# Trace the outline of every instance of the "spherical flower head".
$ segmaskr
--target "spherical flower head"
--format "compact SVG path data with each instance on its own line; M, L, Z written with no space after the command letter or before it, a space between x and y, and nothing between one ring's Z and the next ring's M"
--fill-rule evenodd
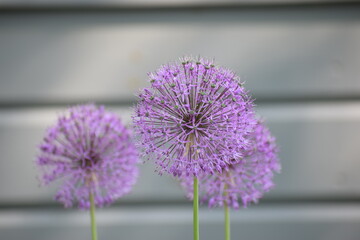
M99 207L112 203L113 201L129 192L136 181L138 173L137 163L138 159L135 147L130 138L130 133L115 114L105 111L103 106L98 107L93 104L71 107L65 115L59 117L56 124L48 129L43 140L39 148L40 152L37 158L36 162L42 171L41 179L43 184L47 184L59 179L63 180L55 198L59 202L63 203L65 207L71 207L75 202L80 208L87 209L90 207L89 195L93 193L95 205Z
M223 206L225 203L236 210L241 204L245 207L251 202L257 202L262 196L274 186L273 179L274 172L279 172L281 168L277 154L278 150L275 143L275 138L271 135L269 129L262 123L260 122L256 125L255 130L251 136L252 148L245 153L245 157L235 164L227 166L221 174L216 174L211 176L202 174L199 178L200 198L202 202L207 202L209 207ZM181 183L186 191L189 198L192 199L193 183L192 179L188 177L181 177Z
M143 90L139 95L139 102L136 107L133 119L136 131L140 136L139 144L145 157L149 159L155 159L160 174L166 172L176 176L196 176L201 173L211 174L215 172L219 172L234 159L241 159L241 152L249 146L246 136L252 131L256 121L254 117L252 100L235 73L227 69L217 66L211 61L204 59L183 58L180 62L163 66L155 72L149 74L151 86Z

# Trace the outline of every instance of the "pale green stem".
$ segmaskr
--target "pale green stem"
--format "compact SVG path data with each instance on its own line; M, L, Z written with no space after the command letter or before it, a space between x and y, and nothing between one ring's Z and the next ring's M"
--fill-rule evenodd
M94 197L92 193L89 194L90 202L90 212L91 222L91 226L92 240L97 240L97 232L96 225L95 214L95 210Z
M198 178L196 177L194 177L193 188L193 209L193 226L194 240L199 240L199 221L198 210L199 206L198 193Z
M224 204L225 220L225 240L230 240L230 216L228 204L227 205L226 200Z

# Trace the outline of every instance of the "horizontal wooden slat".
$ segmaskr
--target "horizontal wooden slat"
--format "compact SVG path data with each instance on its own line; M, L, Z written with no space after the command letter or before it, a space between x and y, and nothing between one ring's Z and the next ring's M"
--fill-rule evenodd
M275 199L352 199L360 197L360 192L357 184L360 180L358 172L360 151L357 144L360 140L360 103L356 102L347 102L349 103L287 104L265 105L259 108L259 112L267 121L273 133L277 138L281 150L280 155L283 168L282 173L276 176L276 188L265 197ZM0 169L0 203L28 203L51 202L55 186L51 188L38 188L36 178L37 172L33 163L36 153L36 146L40 141L46 127L54 121L61 109L49 108L36 108L22 109L0 110L0 150L1 154ZM126 201L185 201L182 190L172 178L165 176L157 176L154 172L154 166L150 163L141 166L142 172L138 183L134 188L133 193L126 197ZM121 115L126 122L130 123L131 108L122 107L113 109Z
M276 176L278 187L268 195L278 198L338 198L340 199L345 198L360 197L359 188L357 183L360 179L356 169L360 168L360 160L359 162L360 150L356 144L360 139L360 104L355 102L341 103L331 102L333 103L311 104L282 104L261 108L259 112L267 119L273 133L277 138L280 149L280 155L283 167L282 173Z
M201 55L211 58L215 57L218 63L233 69L241 75L247 86L257 98L283 98L360 97L360 71L358 65L360 58L360 6L325 6L321 8L289 8L209 10L205 11L195 10L167 11L95 12L85 14L73 13L4 13L0 15L0 81L0 103L64 103L80 101L101 101L120 102L134 99L134 92L145 85L146 73L157 69L160 65L187 54Z
M244 210L231 212L232 223L232 239L256 239L279 240L291 239L296 240L310 239L345 240L359 240L360 232L358 227L360 223L360 206L355 204L347 205L336 204L326 205L291 205L255 207ZM99 239L155 239L162 240L168 239L179 240L192 238L192 217L191 204L187 207L147 207L125 208L112 208L97 211ZM52 240L73 239L90 239L89 219L88 212L56 210L35 210L27 211L14 210L10 211L0 211L0 239ZM223 239L223 213L220 209L216 210L200 209L200 231L202 239L214 240Z
M0 7L22 8L31 7L79 7L149 7L174 7L213 6L225 6L262 5L285 4L289 5L294 4L306 4L329 3L343 3L345 0L224 0L220 1L214 0L166 0L154 0L150 1L146 0L87 0L66 0L62 1L56 0L0 0ZM344 2L357 2L354 0L347 0Z

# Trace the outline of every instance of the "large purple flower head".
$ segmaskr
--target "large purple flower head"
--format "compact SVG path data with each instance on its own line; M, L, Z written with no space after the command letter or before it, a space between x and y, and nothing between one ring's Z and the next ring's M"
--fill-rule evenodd
M248 141L246 137L252 130L256 122L254 117L252 100L235 73L227 69L217 66L211 61L203 59L183 58L180 63L175 63L163 66L155 72L149 74L151 87L144 89L139 95L139 102L136 107L133 118L136 131L140 136L140 144L145 157L155 159L159 172L167 172L177 176L185 175L190 176L196 176L203 172L210 174L221 171L233 160L241 159L241 152L248 147Z
M129 192L136 181L138 173L137 163L138 159L134 144L132 143L129 132L115 114L105 111L103 106L99 107L90 104L77 106L70 108L68 113L58 118L57 123L48 129L46 134L40 147L40 151L36 163L43 171L41 180L45 185L61 178L63 182L55 197L55 199L63 203L65 207L69 207L76 203L81 208L90 208L89 194L93 194L96 206L100 207L111 203L118 198Z
M263 125L260 121L256 126L254 131L250 137L252 144L252 148L244 153L245 157L235 164L228 166L227 170L219 174L209 175L202 174L199 178L200 198L202 202L207 202L210 207L221 206L225 203L235 209L240 208L239 200L245 208L251 202L255 202L274 186L273 179L274 172L279 172L281 168L277 154L278 150L276 146L274 137L270 133L269 129ZM181 183L186 191L189 198L192 199L193 183L192 178L186 177L181 177Z

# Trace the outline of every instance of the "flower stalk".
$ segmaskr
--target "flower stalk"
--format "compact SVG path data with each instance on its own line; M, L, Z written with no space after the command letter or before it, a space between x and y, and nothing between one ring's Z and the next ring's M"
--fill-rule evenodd
M89 196L90 202L90 210L91 226L92 240L97 240L97 230L96 225L95 210L94 195L90 192Z
M193 202L193 226L194 240L199 240L199 221L198 210L199 206L198 195L198 178L196 177L194 177L194 181L193 186L194 184L194 188L193 197L194 195Z
M227 203L225 201L224 205L225 221L225 240L230 240L231 236L230 238L230 218L229 207Z

